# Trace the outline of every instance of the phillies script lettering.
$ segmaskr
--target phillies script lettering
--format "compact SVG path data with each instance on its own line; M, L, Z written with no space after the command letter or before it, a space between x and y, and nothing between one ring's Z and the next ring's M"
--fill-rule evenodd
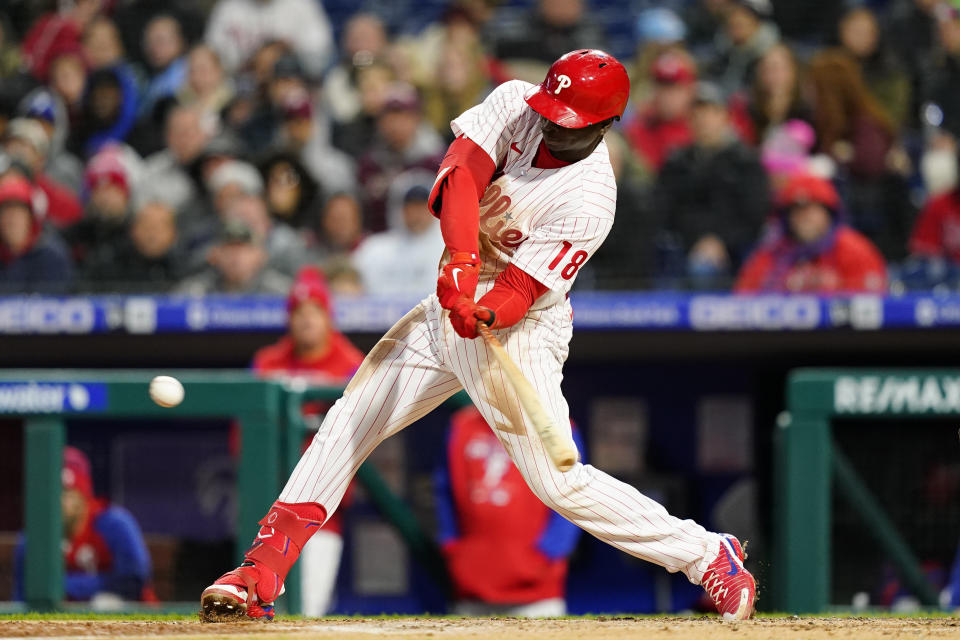
M504 194L498 185L490 185L485 192L480 202L480 229L492 239L506 247L515 248L527 239L519 229L504 229L507 220L498 218L509 209L512 203L510 197Z

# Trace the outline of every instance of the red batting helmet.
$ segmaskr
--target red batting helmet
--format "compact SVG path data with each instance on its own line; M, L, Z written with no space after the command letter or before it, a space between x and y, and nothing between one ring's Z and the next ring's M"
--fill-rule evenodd
M561 56L550 68L544 81L525 96L525 100L532 109L556 124L568 128L582 128L613 117L619 118L623 113L629 96L629 81L626 70L616 58L600 50L577 50Z

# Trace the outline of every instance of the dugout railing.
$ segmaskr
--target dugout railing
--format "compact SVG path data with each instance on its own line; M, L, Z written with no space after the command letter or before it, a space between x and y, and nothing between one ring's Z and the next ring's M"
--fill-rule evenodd
M203 418L230 418L236 420L242 434L237 477L237 534L240 540L254 539L259 519L275 499L281 471L279 438L284 392L280 383L257 379L245 371L199 370L167 372L182 381L186 390L184 401L174 408L159 407L148 397L148 386L153 374L140 370L7 370L0 372L0 415L24 417L24 529L26 540L24 575L24 597L30 610L51 610L63 603L63 559L61 551L61 482L62 452L66 439L66 420L82 419ZM238 561L245 548L237 544Z
M773 606L776 610L799 613L820 613L830 608L832 560L831 537L831 512L834 487L861 519L864 534L872 538L896 569L903 583L924 606L937 607L937 595L925 576L920 563L880 502L833 439L833 421L848 418L942 418L960 415L960 370L866 369L799 369L790 374L786 388L787 410L779 417L775 435L773 589ZM889 462L896 463L899 443L890 442Z
M231 418L242 432L237 472L237 523L235 553L238 563L248 543L256 534L259 519L271 505L300 456L301 442L312 430L303 418L302 409L304 402L337 400L344 386L308 386L299 381L266 380L255 377L245 370L198 370L164 371L182 381L186 392L182 404L172 408L159 407L147 396L152 373L136 370L0 370L0 416L24 418L24 532L27 542L24 569L24 595L27 610L52 610L64 607L60 493L63 448L66 442L66 420ZM393 493L373 466L367 463L358 470L357 478L384 519L394 526L414 556L443 589L449 585L446 569L432 536L425 532L405 502ZM295 565L287 580L287 595L277 605L289 613L300 613L299 568ZM462 392L446 402L457 408L470 401ZM191 603L168 603L160 608L188 609ZM131 604L124 609L137 610L139 605Z

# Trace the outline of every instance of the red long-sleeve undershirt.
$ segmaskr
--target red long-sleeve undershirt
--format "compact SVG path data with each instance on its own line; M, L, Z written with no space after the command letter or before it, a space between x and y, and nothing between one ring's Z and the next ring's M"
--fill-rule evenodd
M479 223L479 202L496 169L494 162L487 153L469 138L460 136L450 146L440 168L441 180L435 185L430 198L430 208L440 219L442 236L451 255L462 252L478 255ZM496 314L494 328L502 328L514 325L525 315L535 300L549 289L517 266L509 265L497 278L493 288L478 301L478 305L491 309ZM552 157L542 143L534 164L543 168L553 168L567 164Z

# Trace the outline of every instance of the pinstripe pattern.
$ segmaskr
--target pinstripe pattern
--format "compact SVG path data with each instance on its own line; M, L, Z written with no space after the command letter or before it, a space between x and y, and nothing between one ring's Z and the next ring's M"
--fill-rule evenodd
M320 502L331 514L339 504L349 481L361 463L380 442L420 418L463 387L493 429L534 493L553 509L594 536L630 554L684 574L696 584L720 550L720 537L694 522L671 516L661 505L592 466L579 464L563 475L555 469L506 378L483 341L458 338L435 296L429 297L399 321L372 350L340 400L334 405L279 497L286 502ZM465 134L487 151L504 173L490 185L482 203L480 249L483 262L477 294L482 297L507 265L514 264L550 288L515 327L495 332L516 364L535 388L557 425L569 426L569 410L561 391L562 369L572 331L570 306L566 296L582 263L600 246L612 226L617 191L605 144L601 143L587 159L559 169L544 170L529 166L541 138L536 114L523 103L523 95L532 85L518 81L502 84L482 104L470 109L451 124L456 135Z
M592 466L579 464L563 475L555 469L494 358L481 340L467 340L457 337L433 295L401 319L372 350L341 399L336 402L279 497L286 502L319 502L332 514L342 498L348 482L364 459L379 443L426 414L459 389L464 388L490 424L535 494L553 509L594 536L634 556L683 573L696 583L719 549L719 538L694 522L670 516L661 505ZM571 331L568 304L531 314L512 329L496 332L505 348L535 388L558 425L569 425L568 407L561 393L562 368ZM523 433L510 433L518 423Z

